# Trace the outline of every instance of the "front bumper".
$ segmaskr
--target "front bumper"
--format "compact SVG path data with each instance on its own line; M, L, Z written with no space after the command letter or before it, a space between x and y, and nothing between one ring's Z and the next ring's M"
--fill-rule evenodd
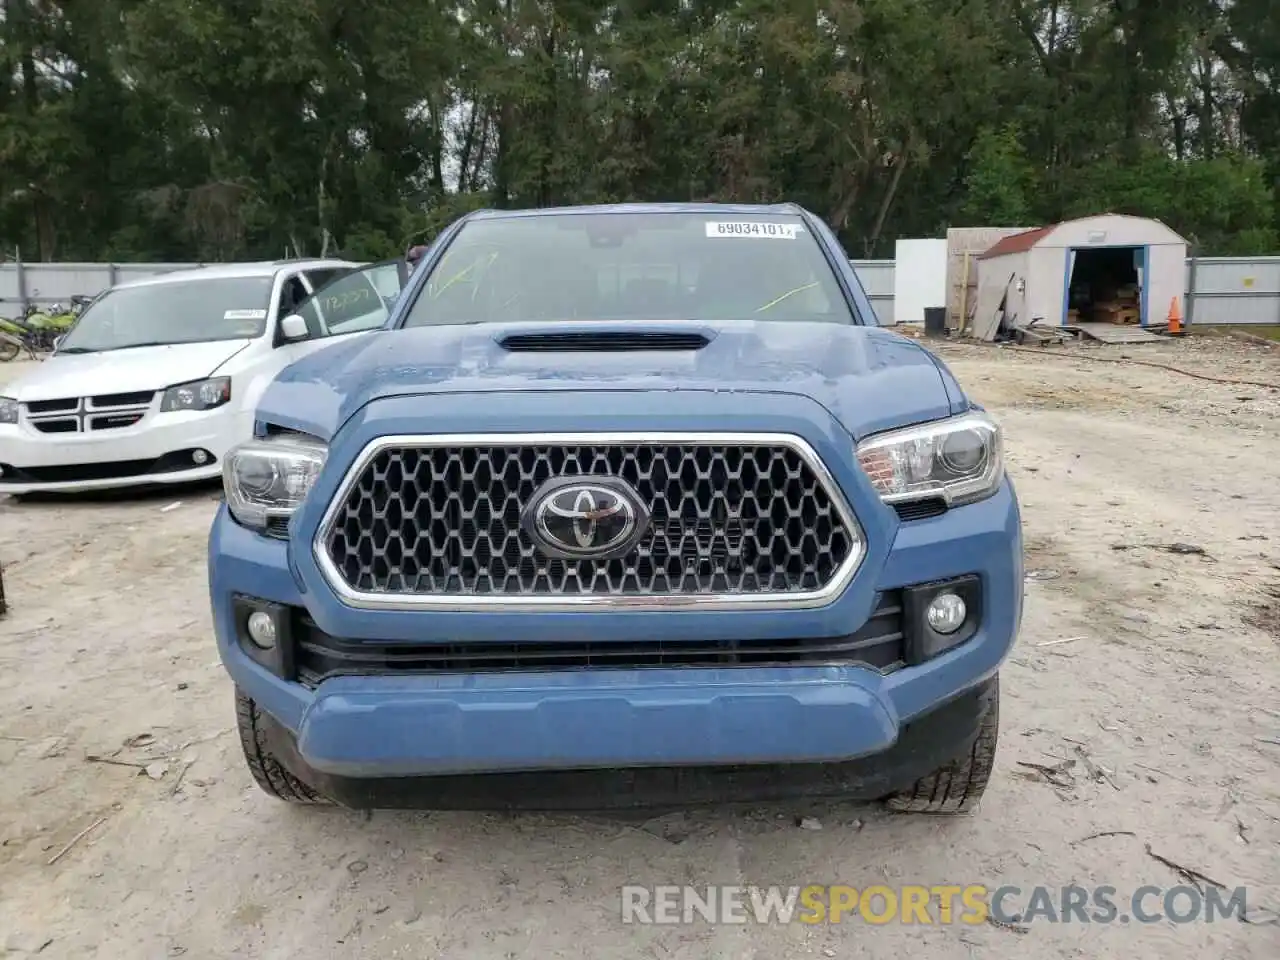
M89 433L41 433L26 422L0 425L0 494L23 494L39 492L75 492L182 483L211 479L220 475L222 458L230 447L252 436L253 416L230 407L209 411L158 413L151 409L138 423L128 427ZM211 459L198 466L190 456L196 450L206 451Z
M253 535L220 511L210 537L211 595L221 658L238 686L272 718L277 753L303 780L359 798L389 779L540 771L762 766L859 762L859 779L881 793L905 785L964 748L978 723L942 722L918 726L947 704L963 702L992 678L1014 642L1021 615L1022 577L1020 522L1016 498L1007 480L995 497L929 519L900 524L882 504L873 524L890 532L846 593L826 608L768 613L607 613L526 615L336 612L375 636L405 641L429 632L497 641L523 635L574 637L588 633L630 640L659 636L715 635L723 638L827 636L850 632L868 619L882 591L976 573L982 584L982 618L975 634L961 646L924 663L889 671L838 663L763 667L600 669L334 677L312 688L276 676L248 655L238 639L234 597L246 595L310 610L317 620L335 621L327 598L302 575L289 543ZM936 749L906 740L911 729Z
M265 744L286 769L330 799L356 809L592 810L749 801L763 802L796 797L875 800L901 790L970 749L991 706L996 680L986 680L933 710L898 727L890 746L846 761L804 762L795 758L796 745L784 745L784 762L680 764L665 758L660 765L526 771L501 774L459 774L416 777L339 775L313 767L295 734L268 716L263 723ZM665 705L660 733L678 741L686 736L687 730L675 730ZM784 728L780 725L765 732L774 743ZM783 691L776 703L800 706ZM853 712L846 719L855 724L864 718ZM840 722L838 711L830 711L826 719ZM589 726L571 730L570 741ZM730 743L727 756L739 748L739 743Z

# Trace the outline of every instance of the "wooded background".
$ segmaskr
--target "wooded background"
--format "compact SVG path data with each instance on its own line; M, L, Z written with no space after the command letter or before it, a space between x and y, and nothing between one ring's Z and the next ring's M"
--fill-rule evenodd
M623 0L62 0L0 0L0 250L32 260L204 260L328 253L367 258L396 255L466 209L622 200L798 201L828 219L853 257L890 256L897 237L941 236L948 225L1033 225L1106 210L1160 218L1195 242L1199 254L1264 254L1280 249L1280 17L1275 0Z

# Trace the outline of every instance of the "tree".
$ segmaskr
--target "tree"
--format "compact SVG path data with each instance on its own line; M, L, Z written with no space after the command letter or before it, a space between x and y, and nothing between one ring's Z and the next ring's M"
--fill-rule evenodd
M1280 216L1273 187L1280 172L1280 26L1268 0L790 0L426 0L410 9L387 0L0 0L0 245L31 258L233 259L328 252L368 258L395 255L468 209L621 200L795 200L823 215L858 256L888 255L897 237L937 235L954 223L1038 224L1112 208L1162 218L1213 253L1274 253Z
M985 128L981 131L967 157L969 169L964 181L965 198L961 208L962 225L994 224L1004 226L1030 225L1034 219L1034 198L1036 194L1036 172L1026 153L1021 127L1014 121L997 129Z

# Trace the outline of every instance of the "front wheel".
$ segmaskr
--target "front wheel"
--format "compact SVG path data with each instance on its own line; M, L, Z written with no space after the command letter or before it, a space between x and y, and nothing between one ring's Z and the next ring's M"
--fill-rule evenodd
M898 812L952 815L970 812L976 808L987 787L994 766L999 726L999 685L997 677L982 695L986 710L976 738L970 748L934 772L920 779L910 788L886 798L888 809Z
M237 689L235 695L237 724L240 740L246 763L255 781L262 790L274 798L294 804L317 805L329 804L328 800L286 770L266 746L261 722L262 714L255 701Z
M7 336L0 333L0 362L8 362L17 358L22 350L21 345Z

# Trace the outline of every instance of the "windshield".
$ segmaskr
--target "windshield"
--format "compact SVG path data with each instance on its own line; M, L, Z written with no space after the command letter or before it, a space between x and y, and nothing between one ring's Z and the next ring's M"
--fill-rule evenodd
M117 288L109 291L88 308L59 345L58 353L85 353L152 345L164 345L259 337L265 330L273 280L271 276L197 279Z
M404 326L551 320L746 320L854 322L836 278L819 245L798 215L652 213L563 214L470 221L460 230L409 311Z

